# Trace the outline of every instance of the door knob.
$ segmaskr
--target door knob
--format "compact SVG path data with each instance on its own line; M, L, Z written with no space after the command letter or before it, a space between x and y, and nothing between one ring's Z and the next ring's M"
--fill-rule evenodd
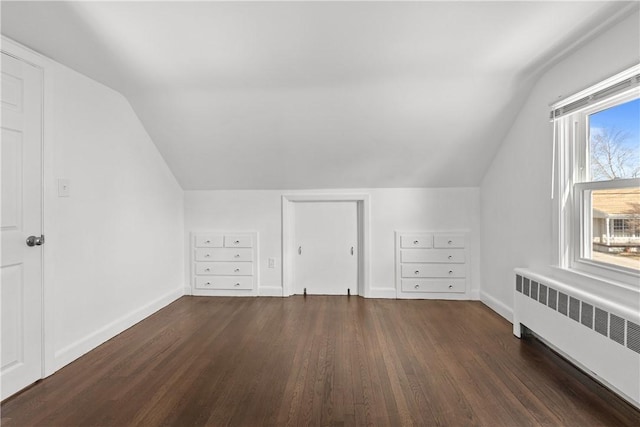
M354 249L353 245L350 249L350 254L353 255L354 255Z
M298 254L301 255L302 253L302 248L300 245L298 249Z
M33 236L29 236L26 240L26 245L30 247L43 245L45 241L45 238L43 234L39 237Z

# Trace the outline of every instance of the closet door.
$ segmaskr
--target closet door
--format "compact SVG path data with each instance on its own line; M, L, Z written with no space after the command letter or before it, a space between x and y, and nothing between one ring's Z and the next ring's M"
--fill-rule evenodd
M1 97L1 165L0 170L1 194L0 207L1 248L0 267L1 278L0 307L0 350L0 374L1 390L0 399L4 399L12 394L42 378L42 263L44 238L42 234L42 70L2 52Z
M303 294L305 289L308 294L346 295L348 288L355 296L358 288L358 225L357 202L353 201L337 202L294 202L295 229L294 233L295 249L293 268L294 289L296 294Z

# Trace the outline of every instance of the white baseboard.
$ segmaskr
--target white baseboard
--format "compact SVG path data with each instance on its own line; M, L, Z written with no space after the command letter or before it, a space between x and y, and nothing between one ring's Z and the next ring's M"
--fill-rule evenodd
M149 303L123 316L56 352L54 358L55 367L54 372L65 366L137 323L183 296L185 288L181 287L164 295Z
M279 297L283 297L283 291L282 287L275 287L262 286L258 287L258 296Z
M396 299L396 289L394 288L373 288L369 290L369 295L365 296L368 298L392 299Z
M513 323L513 312L511 308L506 305L502 302L490 295L485 292L480 292L480 300L486 305L501 316L511 323Z

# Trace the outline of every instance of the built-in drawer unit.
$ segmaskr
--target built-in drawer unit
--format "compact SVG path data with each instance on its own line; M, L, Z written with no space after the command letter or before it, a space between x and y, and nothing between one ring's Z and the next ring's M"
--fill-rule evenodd
M233 247L245 248L249 248L253 247L253 240L251 236L239 235L224 235L224 247L228 248Z
M419 298L462 299L467 292L468 276L467 233L458 231L453 232L443 231L430 231L426 232L396 232L396 294L398 298Z
M433 245L433 236L430 234L425 234L423 235L403 235L400 237L401 247L404 248L431 248Z
M201 289L235 290L251 290L253 287L253 280L248 277L240 277L236 278L232 277L216 276L211 277L209 276L196 276L196 288Z
M196 271L196 275L227 275L234 276L238 275L243 276L253 276L253 263L249 262L199 262L195 264Z
M195 261L246 261L250 262L253 261L253 252L251 248L240 248L236 249L232 248L195 248Z
M435 235L433 247L436 248L465 248L465 236L461 234L444 234L442 235Z
M449 250L439 249L411 250L407 250L401 249L400 254L400 262L405 263L458 263L465 264L465 251L462 249L453 249Z
M257 295L257 250L258 234L254 232L193 232L191 240L191 256L192 260L191 279L193 295L228 296Z
M401 270L402 278L444 278L448 277L455 278L464 278L466 273L466 266L459 264L433 264L417 263L407 264L403 263L401 266Z
M466 281L463 279L453 279L449 280L435 279L401 279L401 288L403 292L420 293L424 292L435 293L464 293L466 290Z
M201 234L195 237L195 247L223 247L224 240L222 235Z

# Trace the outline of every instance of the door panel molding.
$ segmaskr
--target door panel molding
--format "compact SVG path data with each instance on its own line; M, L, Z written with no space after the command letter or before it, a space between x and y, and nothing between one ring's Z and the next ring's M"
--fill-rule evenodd
M293 257L298 253L294 240L295 215L293 202L330 202L349 201L356 202L358 213L358 245L360 249L358 253L358 295L368 298L371 294L370 287L370 195L362 193L357 194L337 193L325 193L321 194L307 193L282 195L282 282L283 296L290 296L294 294L293 277Z

